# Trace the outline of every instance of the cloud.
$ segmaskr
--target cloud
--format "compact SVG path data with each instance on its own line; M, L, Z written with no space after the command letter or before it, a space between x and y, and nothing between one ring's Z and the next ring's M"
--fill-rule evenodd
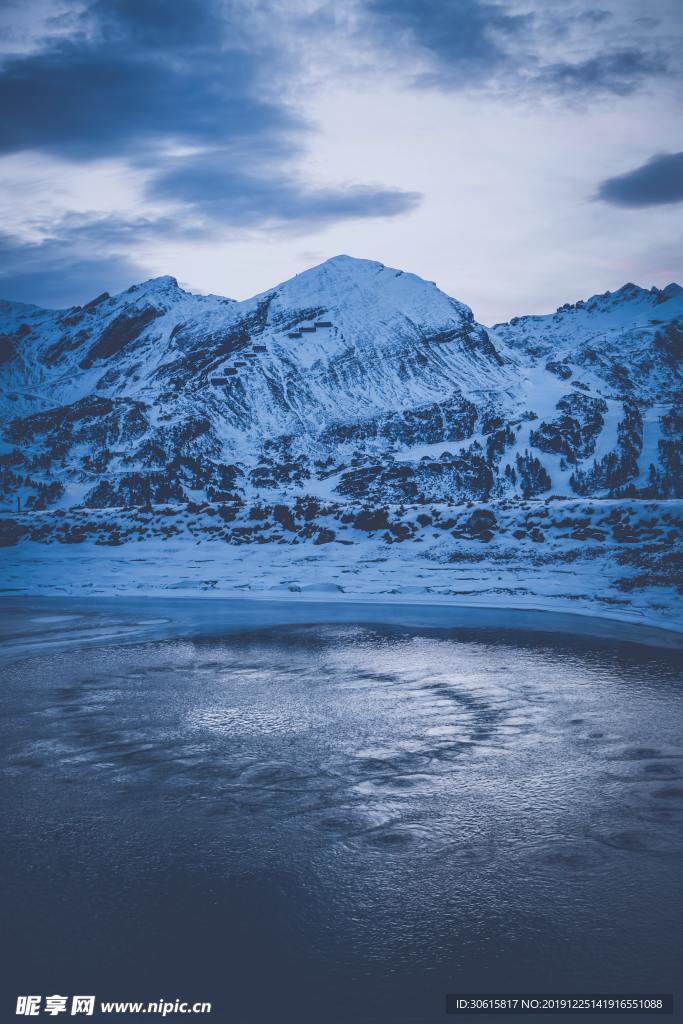
M604 180L599 186L596 198L618 206L637 208L675 203L683 201L683 152L667 154L658 154L642 165L623 174Z
M377 32L387 41L415 47L432 61L432 74L427 76L431 84L442 84L447 87L457 84L470 84L473 75L477 78L487 77L510 60L506 44L511 38L521 36L528 28L533 17L529 14L510 14L501 5L483 0L459 0L458 4L447 0L368 0L367 10Z
M585 95L608 94L623 96L632 94L651 78L666 74L669 65L662 55L651 55L635 50L623 50L615 52L606 52L582 61L553 63L542 67L536 75L536 85L541 86L554 93L564 95Z
M163 221L127 220L115 217L97 218L70 216L55 224L39 241L31 241L6 233L0 233L0 296L7 299L33 303L50 308L59 308L82 303L105 289L111 292L119 291L147 276L144 270L128 253L131 243L149 233L170 230L171 225Z
M408 212L420 204L420 193L377 187L353 185L324 188L313 187L279 172L276 166L266 166L254 173L246 173L230 151L181 161L152 180L149 193L156 199L180 201L188 205L194 213L230 226L248 228L260 225L273 229L281 228L298 232L348 218L391 217Z
M578 2L556 9L541 0L531 0L523 6L491 0L370 0L365 0L366 26L379 49L406 54L413 62L413 83L447 91L462 89L487 88L517 96L525 94L565 97L628 96L649 81L667 73L670 63L661 38L647 33L625 9L619 24L614 25L614 13Z
M150 155L150 148L166 143L200 146L260 139L265 133L291 148L305 127L288 109L256 96L254 57L237 51L199 53L191 45L178 57L156 46L148 46L135 39L102 39L92 42L78 39L60 42L45 52L7 60L0 70L0 106L4 110L0 152L34 149L84 159L113 155Z
M250 21L250 5L236 0L188 0L171 5L161 0L99 0L84 7L71 35L48 38L37 52L9 55L0 67L0 108L4 109L0 154L34 150L79 162L115 156L145 170L149 179L149 196L179 203L178 218L189 212L210 214L214 228L285 224L292 230L308 231L338 221L363 217L396 216L412 208L420 199L415 193L365 185L313 188L293 172L314 129L277 95L272 85L285 61L276 40Z

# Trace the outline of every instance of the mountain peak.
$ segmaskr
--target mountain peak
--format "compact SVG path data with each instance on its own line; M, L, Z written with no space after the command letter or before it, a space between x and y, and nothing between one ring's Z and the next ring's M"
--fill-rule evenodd
M104 299L109 299L112 306L134 304L150 304L164 307L169 304L173 304L186 293L179 285L176 278L170 275L161 275L132 285L125 290L111 297L106 292L94 302L98 304Z
M357 326L377 321L383 324L382 330L386 332L386 324L397 317L432 325L434 331L450 329L457 323L473 320L470 308L440 291L433 281L427 281L417 275L370 260L339 254L318 265L305 270L258 297L260 299L277 296L277 304L285 308L319 308L332 318L334 312L338 326L355 320Z
M181 291L176 278L170 275L162 275L131 286L126 293L147 292L158 292Z
M335 269L349 270L354 268L360 270L372 270L376 271L386 269L381 262L364 258L354 257L347 254L339 254L318 265L324 267L328 266Z
M673 282L662 289L655 286L648 289L633 283L629 282L613 292L608 291L602 294L592 296L584 305L590 308L610 309L631 303L644 303L649 306L658 305L680 295L683 290L677 283ZM583 304L577 303L578 308Z
M297 274L295 278L309 278L316 279L342 276L352 278L361 279L370 275L374 277L378 273L386 269L383 264L376 261L354 257L346 254L339 254L324 261Z

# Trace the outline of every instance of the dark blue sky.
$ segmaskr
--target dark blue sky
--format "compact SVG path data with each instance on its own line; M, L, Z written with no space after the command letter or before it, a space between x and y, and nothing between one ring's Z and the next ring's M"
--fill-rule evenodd
M57 306L83 300L94 291L119 289L142 277L171 272L192 286L242 297L341 250L403 266L429 277L472 305L484 320L558 302L635 278L647 284L677 270L683 190L680 87L682 6L677 0L585 2L462 0L319 0L174 0L25 0L2 7L0 175L4 193L0 295Z

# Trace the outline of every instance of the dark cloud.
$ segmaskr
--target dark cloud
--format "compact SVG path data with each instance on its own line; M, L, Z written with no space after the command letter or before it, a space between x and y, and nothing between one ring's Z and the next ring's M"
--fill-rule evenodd
M276 167L266 167L259 173L246 173L231 153L214 155L210 160L205 157L181 161L178 165L155 178L149 188L154 198L178 201L188 204L197 214L232 226L250 228L256 225L299 230L349 218L388 217L411 211L422 199L419 193L365 186L314 188L278 172Z
M663 56L646 54L637 50L624 50L616 52L601 54L576 63L560 62L548 65L538 70L535 83L556 94L571 95L582 95L611 94L625 96L632 94L649 79L666 74L668 65Z
M180 3L170 5L167 0L93 0L89 6L90 17L95 17L101 37L111 41L118 40L166 52L170 48L185 52L189 49L214 48L239 37L240 16L244 10L236 0L184 0Z
M57 51L7 62L0 73L0 105L4 111L0 151L9 152L25 149L38 149L70 157L90 158L126 154L167 141L198 145L229 139L258 138L262 132L287 133L298 128L288 112L252 97L247 89L248 61L236 53L219 62L205 60L201 73L186 65L173 66L160 55L128 54L62 44Z
M450 0L368 0L367 9L376 29L388 43L413 45L431 58L444 86L469 83L473 75L477 77L489 77L495 70L509 61L506 45L511 38L520 36L528 29L531 19L530 14L512 14L500 5L482 0L460 0L456 4Z
M172 225L164 221L152 222L145 219L129 220L113 217L95 219L70 215L56 224L37 242L32 242L7 233L0 233L0 297L16 301L30 302L49 308L59 308L82 303L102 290L118 291L150 275L126 253L132 242L148 234L169 231Z
M0 106L3 110L3 129L0 135L0 152L37 149L65 156L87 158L136 153L167 142L198 146L258 140L265 134L292 147L305 126L285 107L258 97L256 82L257 64L253 54L194 42L175 54L158 39L149 45L143 34L124 35L129 22L122 22L114 39L107 32L93 40L82 38L60 41L44 52L5 61L0 70ZM183 5L175 6L173 12L183 10Z
M448 90L487 86L517 95L523 92L569 97L593 97L603 95L629 95L652 79L666 74L669 62L659 47L632 19L614 27L614 14L605 10L568 4L557 10L538 0L530 0L524 8L485 0L364 0L369 30L377 45L391 51L402 48L423 65L414 79L420 84ZM573 56L567 60L561 52L556 60L551 56L559 43Z
M416 194L366 186L312 189L287 169L301 155L312 129L284 103L272 97L273 78L284 62L279 48L249 21L250 5L236 0L188 0L172 5L165 0L99 0L85 7L77 29L68 40L59 35L36 54L8 57L0 68L0 106L4 113L0 144L0 154L34 149L77 160L122 156L151 174L150 194L180 202L195 212L210 212L216 229L286 222L290 229L309 230L340 219L398 215L416 204ZM183 158L172 155L180 147L193 153Z
M615 205L634 208L676 203L683 201L683 152L655 155L643 165L621 175L607 179L601 183L598 189L597 198Z

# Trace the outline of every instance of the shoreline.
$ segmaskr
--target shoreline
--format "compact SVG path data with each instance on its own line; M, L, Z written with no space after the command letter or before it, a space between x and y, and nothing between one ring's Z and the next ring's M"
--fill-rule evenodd
M416 601L414 596L389 595L381 601L370 595L360 598L338 594L271 596L264 592L226 596L225 594L147 593L80 596L42 595L0 596L0 665L46 654L57 654L77 649L113 644L133 644L204 638L290 626L319 625L358 625L484 632L498 631L502 641L506 634L541 634L590 638L604 642L629 643L669 653L683 652L683 629L631 618L593 614L591 610L497 604L476 604L438 599ZM270 607L264 622L264 606Z
M644 627L683 636L683 619L669 621L656 618L632 609L620 611L576 606L569 600L565 605L559 601L523 605L501 601L470 601L456 596L449 598L441 594L355 593L334 592L312 586L298 591L241 590L197 592L195 588L115 590L105 590L89 593L51 593L44 590L24 590L11 593L0 588L0 615L3 603L18 600L101 600L124 601L142 599L178 601L246 601L291 604L312 602L328 604L359 605L393 605L407 607L424 607L468 609L475 611L491 611L562 615Z

